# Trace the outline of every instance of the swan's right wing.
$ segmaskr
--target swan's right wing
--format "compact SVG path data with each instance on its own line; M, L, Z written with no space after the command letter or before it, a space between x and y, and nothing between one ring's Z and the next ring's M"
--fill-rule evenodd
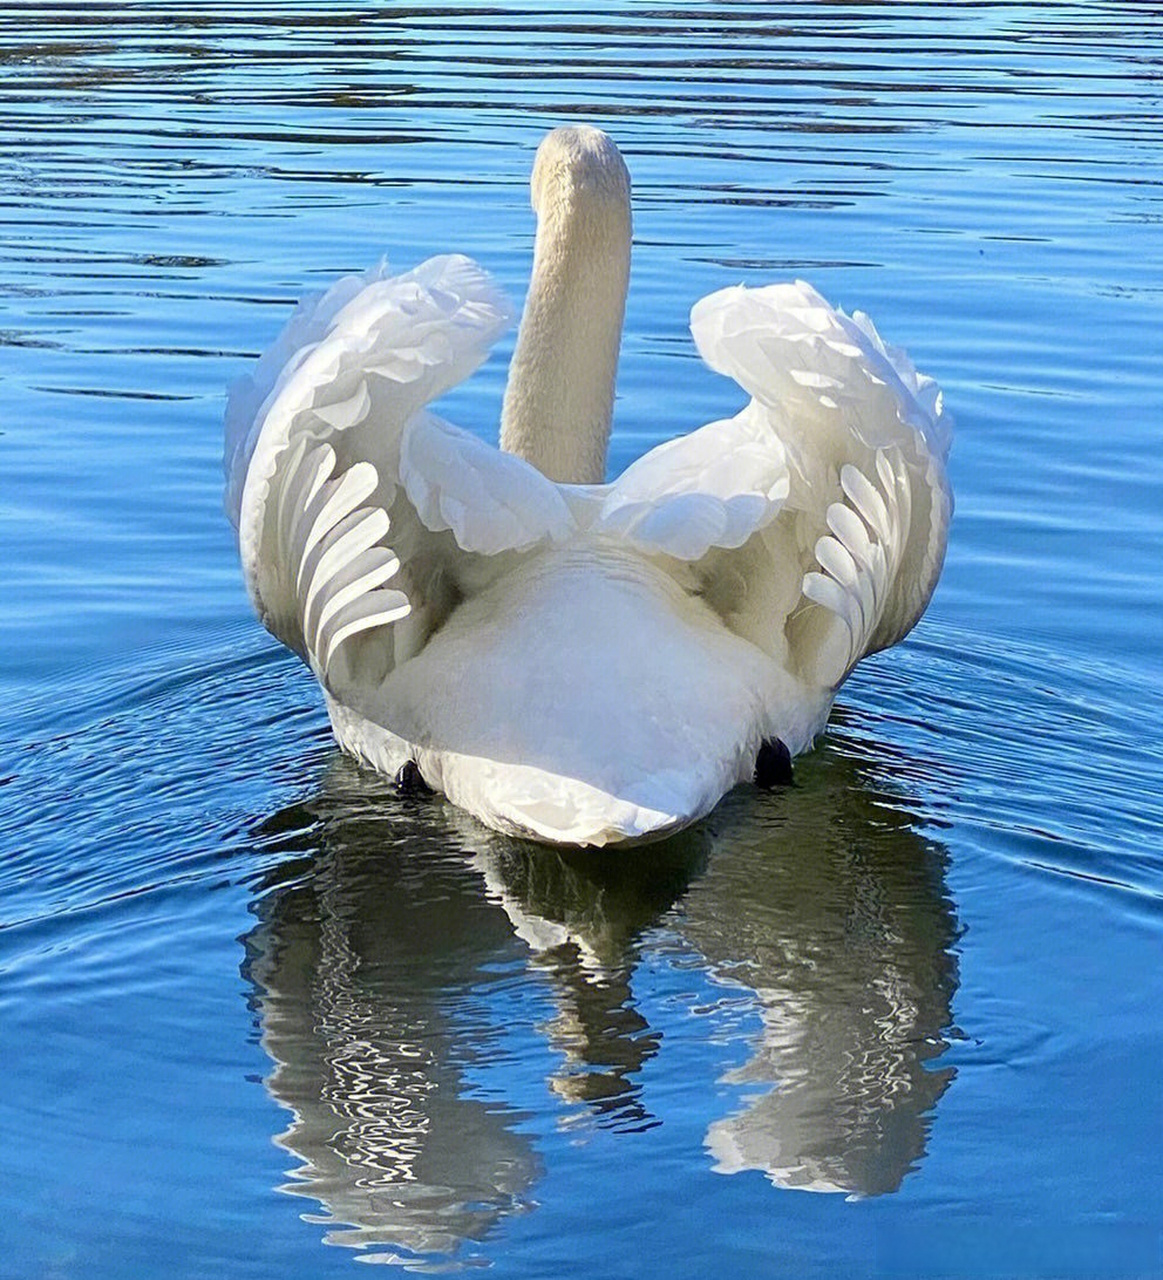
M256 611L278 638L302 655L327 689L345 699L353 691L373 688L398 663L417 650L457 599L459 574L520 553L547 537L562 537L572 520L556 487L526 464L420 410L472 371L507 324L509 312L485 274L465 257L438 258L396 278L381 267L360 277L346 277L324 295L305 301L255 371L232 389L226 423L227 508L238 530L241 563Z
M750 290L738 286L700 300L692 312L692 333L709 366L734 378L753 398L740 417L756 431L765 427L777 435L786 449L790 486L778 520L731 562L718 556L702 568L708 591L720 590L736 603L735 628L763 643L762 631L775 621L782 629L774 648L788 667L822 688L835 688L861 657L901 640L921 616L933 591L943 561L953 502L945 468L951 429L936 382L919 374L903 352L885 345L868 317L835 310L808 285L795 283Z

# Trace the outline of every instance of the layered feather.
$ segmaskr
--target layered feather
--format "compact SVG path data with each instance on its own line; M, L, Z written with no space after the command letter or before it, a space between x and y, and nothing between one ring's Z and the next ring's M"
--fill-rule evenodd
M662 554L686 561L700 561L712 548L736 549L777 516L789 492L790 481L783 444L767 424L737 418L716 422L654 448L630 466L608 490L595 526L601 532L624 538L646 553Z
M423 632L439 622L430 585L441 572L440 549L424 519L409 500L406 479L421 493L443 495L448 508L456 504L456 485L441 478L457 474L461 490L475 485L474 519L494 551L530 540L505 524L503 499L494 510L480 481L479 442L418 414L424 405L473 371L509 321L509 310L484 273L465 257L433 259L411 272L391 278L384 264L303 302L278 340L251 375L233 387L227 413L227 507L237 527L244 574L257 610L268 629L305 658L327 688L358 679L351 660L334 666L341 648L414 613ZM400 462L406 440L428 457L433 477L426 489L417 469ZM381 677L396 663L398 644L382 636L370 667ZM423 642L423 635L409 637L409 648Z
M836 688L861 657L899 641L914 626L928 603L942 567L953 503L945 469L952 427L936 382L918 373L903 351L885 345L869 317L832 308L813 288L799 281L752 290L737 286L703 298L692 311L692 331L702 356L713 369L730 376L753 397L743 417L769 426L785 446L792 481L786 503L789 535L778 548L785 561L799 555L802 601L784 620L788 659L809 681Z

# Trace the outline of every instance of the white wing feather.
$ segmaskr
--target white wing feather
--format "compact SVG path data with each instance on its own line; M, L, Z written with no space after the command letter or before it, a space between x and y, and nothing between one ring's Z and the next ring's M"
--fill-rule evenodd
M563 541L576 526L559 488L525 460L498 450L476 437L429 414L419 414L406 427L401 445L400 478L409 500L423 524L432 531L450 530L463 550L485 555L529 548L544 540Z
M411 616L410 633L377 636L374 654L363 653L362 677L381 678L442 619L458 562L470 555L495 556L568 535L573 522L558 489L532 468L420 410L478 366L509 321L509 311L483 271L465 257L436 258L401 276L389 277L384 266L345 280L302 304L253 372L232 388L226 423L227 508L237 528L244 575L257 610L267 627L306 660L327 688L351 683L360 653L349 643Z
M918 373L903 352L885 345L868 317L836 310L805 283L723 290L700 301L692 311L692 331L702 356L714 370L732 376L753 398L740 417L775 433L785 446L791 482L780 519L745 564L748 592L735 586L733 626L757 640L766 621L756 612L759 601L770 602L754 581L764 574L782 582L790 560L798 577L799 604L789 600L783 637L766 645L813 683L835 688L861 657L901 640L923 613L941 570L953 506L945 468L952 427L936 382ZM722 573L722 559L708 565L707 574Z
M698 561L712 549L737 549L777 516L789 492L790 479L783 444L768 424L741 417L712 423L655 448L631 465L607 491L594 528L624 539L648 553L659 553L685 561Z

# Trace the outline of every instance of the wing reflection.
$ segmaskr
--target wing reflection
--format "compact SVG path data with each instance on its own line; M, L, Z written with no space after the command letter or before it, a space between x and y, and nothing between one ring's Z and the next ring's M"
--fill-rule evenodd
M268 878L253 908L260 921L247 938L246 976L252 984L265 1049L276 1064L266 1086L294 1117L277 1142L304 1162L283 1190L319 1200L325 1212L306 1219L328 1226L326 1242L356 1247L389 1246L415 1255L452 1254L466 1241L480 1240L499 1218L526 1207L525 1195L540 1173L539 1160L508 1108L475 1096L469 1076L486 1035L472 1022L508 957L519 964L527 955L502 912L482 894L479 877L444 835L438 848L427 826L342 761L315 802L283 811L264 826L263 841L307 856L283 862Z
M542 1167L514 1109L481 1096L482 1059L497 1065L495 1042L506 1016L493 996L508 983L549 989L554 1012L522 1035L539 1034L556 1058L547 1084L565 1104L558 1118L626 1131L647 1130L667 1118L647 1107L642 1067L666 1050L663 1025L650 1025L632 991L677 949L710 983L742 994L758 1028L745 1064L726 1078L741 1089L738 1110L709 1120L706 1145L719 1171L760 1170L779 1186L870 1195L892 1191L923 1156L929 1116L954 1073L932 1067L944 1048L956 983L954 912L946 894L942 848L916 833L916 817L883 777L889 768L881 748L872 767L835 740L798 766L796 788L766 797L739 791L701 828L629 856L563 852L503 840L441 803L404 803L345 760L335 760L318 798L275 815L259 836L284 855L255 898L258 923L247 939L247 968L266 1050L275 1063L267 1088L294 1116L278 1142L304 1162L285 1190L321 1201L328 1242L449 1255L525 1206ZM511 1089L504 1060L488 1077Z
M923 1156L929 1115L954 1074L931 1064L944 1051L956 984L956 921L944 884L945 852L916 833L913 816L890 791L867 776L856 762L834 754L802 762L799 788L772 799L757 832L754 812L726 811L710 871L687 898L682 932L720 979L754 989L764 1027L752 1058L728 1078L747 1087L750 1099L741 1110L710 1125L706 1142L720 1172L760 1169L780 1186L871 1195L893 1191Z

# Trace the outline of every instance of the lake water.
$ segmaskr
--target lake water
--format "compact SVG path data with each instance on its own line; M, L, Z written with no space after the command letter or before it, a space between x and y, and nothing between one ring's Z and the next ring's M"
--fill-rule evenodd
M1157 1276L1163 1274L1163 339L1163 25L1153 4L772 3L406 5L254 0L253 4L9 4L0 15L0 827L0 1275L16 1277L339 1276L373 1259L423 1269L489 1267L500 1277ZM583 119L613 132L635 178L635 255L611 464L618 471L653 443L736 409L736 389L699 366L685 327L690 304L719 286L803 276L841 306L863 308L943 384L958 425L952 469L958 504L945 575L929 613L905 645L863 665L843 691L829 733L782 795L739 790L686 838L619 857L556 853L495 838L438 801L406 802L336 753L314 679L252 620L220 498L223 389L272 338L298 295L388 254L401 270L438 251L471 253L520 300L531 256L528 166L544 130ZM486 436L495 428L510 340L446 410Z

